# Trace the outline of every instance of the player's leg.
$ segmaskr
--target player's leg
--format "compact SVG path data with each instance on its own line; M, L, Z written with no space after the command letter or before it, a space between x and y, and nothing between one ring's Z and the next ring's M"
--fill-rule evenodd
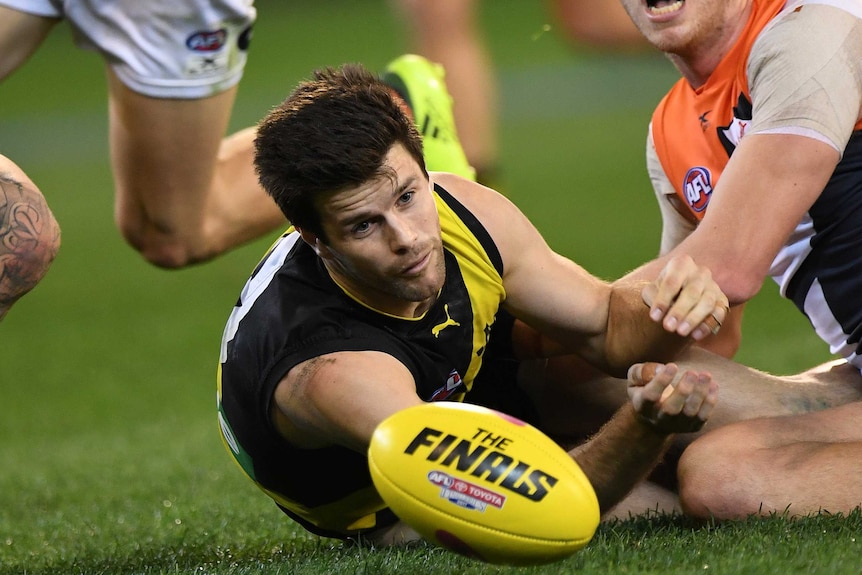
M172 99L147 97L130 89L109 70L110 142L116 189L116 221L126 239L152 263L166 267L175 267L203 261L285 224L284 216L259 185L253 166L253 147L254 129L250 128L224 138L236 91L236 86L216 95L198 99Z
M36 285L46 273L60 246L60 229L42 194L36 186L19 167L6 157L0 155L0 321L5 316L13 304Z
M623 50L644 49L648 45L619 2L595 2L591 0L553 0L551 7L567 39L578 45L604 49Z
M148 261L163 267L173 268L203 261L286 223L274 202L259 187L253 166L253 130L249 129L226 138L228 122L245 64L256 10L249 0L224 0L214 3L203 0L147 0L113 0L115 10L98 10L95 4L81 3L66 15L76 30L79 44L96 49L104 56L108 69L110 150L116 189L115 216L122 234Z
M755 418L797 414L820 410L862 400L862 379L856 369L842 361L828 363L800 374L789 376L776 376L738 363L692 345L675 360L681 373L686 370L708 371L719 384L719 400L708 421L700 434L736 422ZM540 400L554 416L553 420L562 426L572 419L565 414L566 406L586 406L590 417L586 420L600 420L610 411L617 408L627 400L625 380L608 377L573 356L562 356L550 360L541 368L548 383L542 390ZM698 434L686 434L680 437L680 443L691 442Z
M833 362L794 376L779 377L744 366L693 346L677 360L681 372L687 369L709 371L720 385L718 403L702 432L677 435L662 464L653 471L650 483L644 483L625 501L616 507L612 516L622 517L654 510L673 511L680 509L672 495L677 489L677 464L681 466L689 501L688 510L694 512L704 504L693 501L694 496L720 496L722 492L709 487L718 467L732 467L741 456L737 450L754 444L744 441L745 433L737 433L729 440L722 439L726 430L740 429L729 424L752 419L813 412L830 413L834 407L862 401L862 378L856 369L842 362ZM523 364L522 382L528 382L527 389L541 416L543 430L570 445L594 433L603 422L608 420L615 410L628 401L625 381L605 376L574 356L562 356L546 361L530 361ZM731 452L716 458L722 445ZM763 462L752 449L755 464ZM684 452L684 462L678 462ZM727 495L736 494L732 489Z
M151 262L168 268L205 260L286 223L278 208L259 186L253 168L253 127L223 139L236 91L235 87L214 96L193 100L151 98L131 90L109 69L111 149L117 191L116 216L119 227L127 240ZM406 100L424 136L425 154L428 169L452 172L473 178L473 170L467 162L452 119L452 103L441 68L422 57L409 55L394 60L386 69L384 77Z
M719 401L709 420L701 433L738 421L764 417L800 414L835 407L856 401L862 401L862 378L856 369L842 361L831 362L796 375L787 376L770 374L741 364L692 346L676 361L682 369L696 369L709 371L719 384Z
M484 184L494 183L488 181L497 165L498 124L498 92L493 64L485 45L477 18L477 3L473 0L399 0L398 4L404 15L415 51L445 67L448 87L454 99L454 119L468 160L476 170L478 180Z
M453 114L453 99L448 90L443 67L422 56L411 54L407 54L390 61L381 77L404 102L423 138L423 151L427 170L451 172L470 179L475 179L475 172L467 159L460 141Z
M57 16L49 16L23 12L0 4L0 80L4 79L15 70L32 55L53 27L59 20Z
M675 492L652 481L647 480L640 483L618 504L602 515L602 521L619 520L624 520L639 516L648 516L658 514L676 514L682 512L678 497Z
M788 513L792 516L802 516L823 511L845 514L862 505L862 429L859 424L862 419L862 401L807 414L744 421L708 433L693 443L684 453L679 463L680 493L683 510L697 517L725 519L738 519L754 514Z
M790 512L796 514L815 512L820 508L843 512L857 505L862 489L858 471L862 471L862 431L858 426L862 410L862 377L857 369L842 361L831 362L794 376L773 376L697 350L689 360L705 366L720 383L719 404L700 437L683 452L678 465L679 487L683 508L690 514L703 517L738 518L753 513L782 512L791 504Z

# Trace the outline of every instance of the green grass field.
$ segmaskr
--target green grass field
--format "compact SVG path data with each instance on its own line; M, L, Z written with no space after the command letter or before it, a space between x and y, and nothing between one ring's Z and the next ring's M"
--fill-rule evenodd
M602 526L592 544L566 562L532 570L496 569L427 546L374 552L307 535L286 518L236 470L221 446L215 416L215 375L221 328L246 277L271 238L265 238L209 264L179 272L160 271L148 265L123 243L112 222L112 187L107 154L104 81L100 58L73 48L68 28L62 25L24 68L0 86L0 151L16 160L42 188L63 227L63 250L45 280L13 309L0 330L0 574L108 574L537 573L858 573L862 518L820 517L794 523L778 519L698 528L672 516ZM485 2L484 19L488 40L499 69L503 108L501 143L505 192L530 215L553 247L602 277L615 278L655 254L659 233L658 214L643 167L643 144L650 111L676 74L658 55L621 58L576 51L542 27L549 21L543 3L517 0ZM236 108L234 128L254 123L315 67L357 60L377 69L409 46L385 2L334 0L327 2L261 0L251 59ZM741 361L774 372L793 372L829 357L804 320L769 284L749 307Z

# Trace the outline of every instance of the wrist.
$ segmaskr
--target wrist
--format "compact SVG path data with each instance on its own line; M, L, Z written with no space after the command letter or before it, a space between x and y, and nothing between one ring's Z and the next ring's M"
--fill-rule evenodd
M646 434L654 436L662 439L666 438L674 432L668 429L663 425L663 421L659 419L659 413L654 417L648 416L636 410L634 406L630 404L630 410L635 422L642 431Z

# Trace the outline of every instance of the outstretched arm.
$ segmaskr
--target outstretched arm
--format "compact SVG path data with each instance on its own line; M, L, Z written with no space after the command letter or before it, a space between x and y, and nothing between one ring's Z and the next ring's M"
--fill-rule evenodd
M616 377L624 377L630 365L639 361L667 361L694 339L706 337L726 316L727 299L712 279L709 271L686 256L671 259L653 282L624 279L612 284L595 277L571 260L553 251L525 215L508 199L488 189L439 172L434 177L473 212L487 229L502 256L506 294L505 307L517 318L544 336L530 347L538 350L523 357L544 357L561 353L576 353L595 366ZM550 349L551 342L557 342L556 349Z

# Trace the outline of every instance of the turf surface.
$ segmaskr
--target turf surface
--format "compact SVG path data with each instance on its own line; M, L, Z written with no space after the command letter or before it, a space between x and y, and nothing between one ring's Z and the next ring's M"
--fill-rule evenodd
M215 371L222 326L244 280L271 238L265 238L209 264L178 272L163 272L148 265L123 243L112 222L112 187L107 155L104 77L99 57L73 48L68 28L61 25L27 66L0 86L0 151L16 160L42 188L63 227L62 252L43 283L15 307L0 327L0 574L250 573L465 573L522 572L488 567L428 547L372 552L309 536L284 517L233 466L220 444L215 417ZM652 256L658 246L658 215L643 168L643 143L650 110L676 74L659 55L614 57L573 49L543 26L550 21L542 3L497 0L485 3L483 21L499 71L503 110L501 142L504 190L532 218L552 246L602 277L614 278ZM746 573L858 573L860 517L845 519L822 517L794 524L778 519L720 527L695 527L675 518L631 521L601 528L593 544L567 562L528 572ZM253 123L315 67L357 60L377 69L409 46L385 2L334 0L327 2L261 0L251 58L234 116L235 129ZM829 357L804 320L768 283L748 311L741 361L779 373L797 370Z

